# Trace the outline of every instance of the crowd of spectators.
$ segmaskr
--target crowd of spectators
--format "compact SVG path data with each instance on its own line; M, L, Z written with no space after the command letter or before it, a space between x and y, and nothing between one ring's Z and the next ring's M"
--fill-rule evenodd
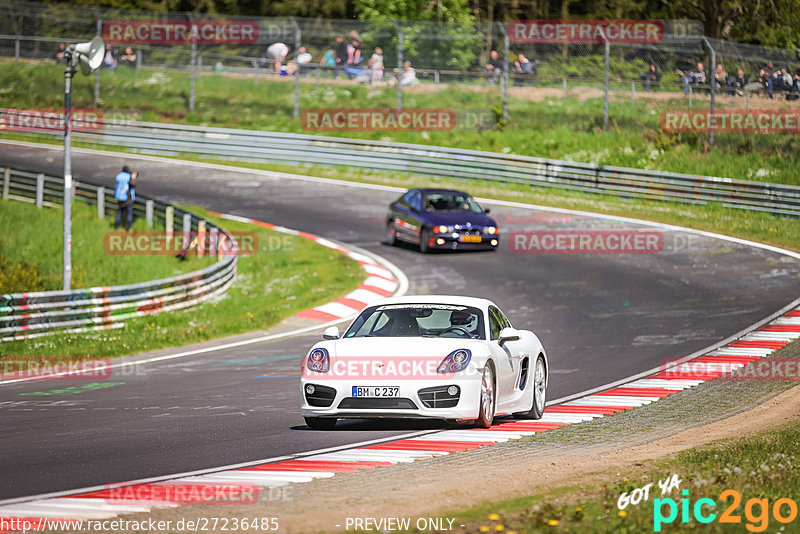
M776 67L773 61L768 61L751 80L740 67L733 76L727 72L722 61L716 65L713 80L715 90L728 96L743 96L748 93L756 93L765 94L769 99L773 99L776 92L784 92L787 100L800 100L800 63L791 74L788 66ZM676 71L684 85L684 90L688 94L690 86L707 89L708 83L702 63L698 63L696 72L687 75L680 71Z

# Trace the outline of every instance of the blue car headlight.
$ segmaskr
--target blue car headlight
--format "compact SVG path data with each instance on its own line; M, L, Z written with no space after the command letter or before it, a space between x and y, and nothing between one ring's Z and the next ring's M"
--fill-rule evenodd
M307 370L322 373L328 372L330 368L330 360L328 351L323 348L314 348L309 354L307 360Z
M438 367L437 372L441 374L453 373L461 371L466 368L471 358L471 351L467 349L459 349L452 352L442 360Z

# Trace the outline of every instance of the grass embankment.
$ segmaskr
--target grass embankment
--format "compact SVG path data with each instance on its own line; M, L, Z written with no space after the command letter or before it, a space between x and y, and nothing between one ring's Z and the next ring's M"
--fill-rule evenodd
M800 424L792 423L745 439L721 442L685 451L670 460L631 467L630 471L607 474L615 481L602 486L549 489L540 494L476 507L462 514L459 520L469 523L467 531L516 533L555 532L559 533L576 532L634 534L654 531L656 517L669 518L671 506L657 500L674 499L677 516L660 524L660 532L795 532L800 520L795 512L793 521L785 525L777 520L773 511L776 500L788 498L797 504L800 493L800 477L797 464L797 444L800 440ZM651 483L648 500L619 509L618 503L623 492L629 497L636 488L642 488ZM699 499L709 499L715 502L715 508L710 508L707 502L702 507L702 516L717 514L713 522L704 525L694 517L695 506ZM662 496L658 481L667 482L675 473L680 477L680 487ZM731 516L740 518L738 523L720 523L721 513L730 508ZM792 516L790 505L783 501L779 512L784 519ZM741 500L735 502L733 493L724 490L737 491ZM688 515L687 523L682 521L683 509ZM689 490L688 496L682 495L681 490ZM688 507L681 499L688 499Z
M598 474L606 483L543 488L538 494L499 502L487 502L456 515L469 532L537 533L541 532L634 533L653 532L659 522L661 532L797 532L799 524L800 469L797 446L800 441L800 423L793 421L748 437L717 441L681 452L659 461L644 461ZM775 354L784 357L797 358L800 354L800 341L796 341ZM704 523L697 519L695 506L700 499L710 499L702 502L700 511L704 518L716 514L712 521ZM659 482L666 487L676 474L680 483L663 494ZM675 516L668 520L672 512L668 499L674 499ZM646 501L641 490L651 483ZM727 511L732 522L722 522L722 515Z
M588 84L573 88L565 102L556 89L512 87L508 123L501 129L468 129L451 132L392 132L334 133L339 136L484 150L596 163L793 184L800 184L800 138L792 134L718 134L712 149L705 134L665 134L658 129L661 110L688 108L688 102L680 91L640 93L636 104L630 104L629 89L621 88L611 97L609 129L602 130L602 94ZM303 132L300 121L293 119L293 80L261 77L256 84L250 77L221 74L205 74L196 81L196 111L188 113L189 73L121 69L101 72L101 108L106 116L137 120L293 132ZM63 67L53 65L3 62L0 71L0 106L19 108L63 107L63 95L52 88L62 87ZM301 108L393 108L396 104L396 90L389 88L374 89L353 83L326 81L317 86L312 78L306 78L301 87ZM404 90L405 108L444 108L500 111L499 89L476 85L443 85L437 94L430 83ZM91 108L94 78L78 76L74 79L73 104L76 108ZM796 111L797 104L753 98L751 109L782 105ZM744 100L719 95L718 108L745 108ZM693 107L707 107L707 96L695 95Z
M59 207L37 209L34 204L13 200L0 201L0 228L7 229L0 241L0 294L23 292L61 290L62 286L62 238L63 210ZM73 251L72 255L73 273L72 285L75 289L99 286L130 284L168 277L203 268L213 263L211 258L190 256L182 263L173 256L157 255L109 255L104 248L104 235L114 230L114 215L98 221L96 207L76 201L72 215ZM147 228L144 219L136 219L132 231L164 231L163 227Z
M298 312L341 296L356 288L364 278L364 272L356 262L337 252L306 239L287 235L253 225L215 218L199 208L191 208L193 212L203 216L230 231L253 232L257 235L259 248L255 254L239 257L237 281L223 296L193 308L130 319L124 328L83 334L61 334L28 340L2 343L2 353L7 356L39 357L45 359L69 357L84 358L103 358L192 343L267 328ZM194 258L180 264L173 256L103 256L102 235L111 228L76 210L73 230L81 232L83 243L75 248L74 261L82 267L83 281L86 286L95 285L95 278L102 272L83 257L90 249L104 272L115 269L119 262L132 262L128 272L120 267L117 280L131 281L127 277L140 264L155 262L182 271L209 261ZM42 239L42 228L49 228L54 243L60 236L60 223L37 228L37 238ZM22 235L18 240L24 246L35 241L29 236ZM150 278L138 273L136 279L142 281ZM60 217L60 210L44 210ZM23 251L8 247L9 254ZM55 253L55 262L60 264L60 253ZM96 227L90 232L82 227ZM0 215L6 212L4 203Z

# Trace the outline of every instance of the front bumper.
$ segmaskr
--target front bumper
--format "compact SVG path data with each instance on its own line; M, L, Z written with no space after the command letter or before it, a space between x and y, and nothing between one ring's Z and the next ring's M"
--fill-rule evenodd
M304 417L331 418L406 418L471 420L478 418L480 399L480 377L455 377L451 376L438 380L321 380L317 377L301 379L303 401L301 412ZM395 397L353 397L353 388L362 386L399 387L399 395ZM458 393L455 397L446 392L450 386L456 386ZM309 396L306 388L308 384L314 385L315 393Z
M490 250L498 248L500 243L500 238L499 234L489 235L491 234L485 234L477 236L462 236L451 232L446 234L434 234L430 237L429 248L456 250ZM465 237L479 237L481 241L461 241Z

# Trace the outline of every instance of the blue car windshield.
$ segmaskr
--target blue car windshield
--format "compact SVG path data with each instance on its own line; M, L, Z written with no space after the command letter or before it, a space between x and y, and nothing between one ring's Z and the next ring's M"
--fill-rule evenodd
M482 210L472 197L464 193L452 192L441 192L437 193L429 193L425 195L424 204L426 211L450 211L476 213L482 213Z
M482 312L478 308L456 305L424 304L392 304L368 308L362 312L345 334L343 338L364 337L439 337L475 339L486 339Z

